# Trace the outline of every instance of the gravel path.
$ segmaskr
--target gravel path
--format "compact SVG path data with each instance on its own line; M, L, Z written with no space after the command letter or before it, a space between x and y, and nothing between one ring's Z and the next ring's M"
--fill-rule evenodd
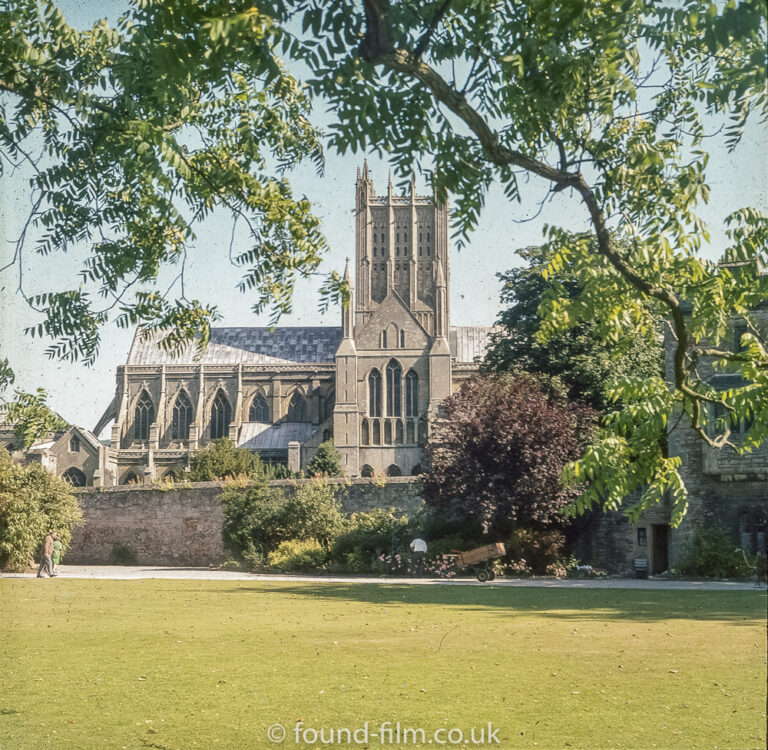
M680 590L732 591L737 590L766 591L766 585L732 581L643 579L616 578L580 580L560 580L552 578L530 578L497 580L492 583L482 584L473 579L420 579L353 576L317 576L253 574L209 568L180 567L120 566L88 566L60 565L58 570L61 578L126 580L143 579L222 580L279 582L304 582L320 584L360 584L470 586L577 588ZM5 573L2 578L34 578L34 573Z

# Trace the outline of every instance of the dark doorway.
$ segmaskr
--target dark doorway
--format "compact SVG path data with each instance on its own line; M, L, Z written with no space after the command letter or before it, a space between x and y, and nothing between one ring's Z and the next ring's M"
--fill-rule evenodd
M665 524L654 524L652 527L652 574L658 574L668 570L668 538L669 526Z

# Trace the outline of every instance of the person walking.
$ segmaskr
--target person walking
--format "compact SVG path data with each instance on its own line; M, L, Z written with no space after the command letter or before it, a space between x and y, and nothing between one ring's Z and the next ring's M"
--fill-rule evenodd
M37 577L42 579L44 570L50 578L59 575L54 572L53 567L52 556L54 552L55 543L58 538L56 532L51 532L43 539L42 555L42 559L38 570Z
M53 570L54 574L58 574L57 569L61 559L62 550L63 546L62 543L58 537L58 535L55 535L54 548L52 556Z
M412 555L413 570L412 575L418 577L422 577L423 573L424 557L428 547L426 542L417 536L409 545Z

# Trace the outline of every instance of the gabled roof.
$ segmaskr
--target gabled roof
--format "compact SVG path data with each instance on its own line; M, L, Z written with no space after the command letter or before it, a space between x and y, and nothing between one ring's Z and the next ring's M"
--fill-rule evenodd
M97 450L103 446L103 444L93 432L74 425L70 428L69 432L75 431L87 442L95 449Z
M159 347L162 333L154 333L147 337L142 336L140 329L136 332L127 361L127 365L198 364L262 364L266 365L332 363L342 335L341 327L279 327L272 329L265 327L223 327L211 329L211 341L199 360L195 359L197 352L194 344L189 344L179 353L175 355Z

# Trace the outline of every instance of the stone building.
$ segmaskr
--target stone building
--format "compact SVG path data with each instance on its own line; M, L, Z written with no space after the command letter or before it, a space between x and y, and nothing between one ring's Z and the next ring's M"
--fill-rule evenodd
M768 441L750 453L740 454L730 447L719 449L711 447L695 432L687 418L683 417L670 427L668 437L669 455L682 457L680 473L689 493L689 509L678 528L670 527L670 507L663 502L632 524L619 513L611 513L598 517L585 536L582 553L600 563L630 569L636 559L647 559L649 574L657 574L679 566L685 555L686 548L700 528L719 528L727 534L735 546L741 547L747 554L766 553L766 534L768 530ZM702 358L698 364L698 373L718 391L745 385L740 376L714 369L712 359ZM665 344L666 375L669 382L673 382L674 339L667 333ZM743 321L733 320L731 345L737 352L745 327ZM742 422L731 426L730 441L736 445L743 440L748 424ZM753 317L762 330L768 331L768 304L753 312ZM712 404L709 408L709 422L722 416Z
M344 275L353 289L352 303L341 311L341 327L213 328L208 348L197 360L194 345L173 356L159 346L159 339L137 330L125 365L118 368L116 396L95 428L96 435L112 421L111 443L96 471L80 467L89 484L110 485L147 482L184 472L192 452L224 436L239 446L256 450L265 461L283 463L295 471L308 465L319 443L333 436L348 476L414 475L420 471L422 451L439 403L475 371L486 349L490 327L451 327L449 311L449 212L431 196L417 195L412 182L409 195L394 195L391 179L385 195L376 195L367 165L357 177L355 197L356 213L354 283L349 262Z

